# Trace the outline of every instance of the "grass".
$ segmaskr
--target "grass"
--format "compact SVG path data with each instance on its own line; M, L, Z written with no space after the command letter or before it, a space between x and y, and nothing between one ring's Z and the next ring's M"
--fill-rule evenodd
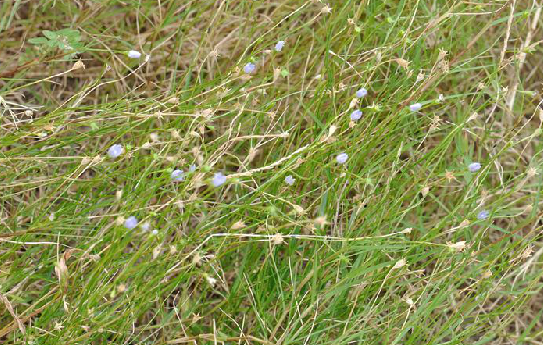
M541 30L540 1L317 1L291 0L31 1L7 0L0 4L0 281L0 341L4 344L427 344L542 344L542 184ZM106 155L112 144L122 144L125 153L115 159ZM219 171L229 178L223 185L214 188L212 178ZM184 181L174 183L170 176L174 168L185 171ZM129 231L122 222L134 215L141 225ZM350 113L357 108L364 113L358 122L350 122ZM354 96L359 87L368 88L368 95L358 101ZM335 157L344 151L349 157L345 164L338 164ZM242 72L249 61L257 67L250 76ZM140 59L127 58L129 49L142 52ZM272 49L280 39L286 41L281 53ZM409 106L419 101L423 109L412 113ZM481 170L471 172L468 165L480 161ZM477 218L482 210L490 211L488 219ZM289 174L296 180L292 186L284 182Z

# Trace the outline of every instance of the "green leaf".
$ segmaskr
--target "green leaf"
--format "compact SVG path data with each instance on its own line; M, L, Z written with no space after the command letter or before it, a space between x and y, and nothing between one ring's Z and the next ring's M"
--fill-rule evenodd
M28 41L29 43L38 45L47 44L49 42L47 38L43 37L36 37L34 38L30 38Z
M62 29L58 31L57 30L57 34L67 36L67 37L69 36L78 35L79 33L79 31L77 30L66 28L68 29Z
M58 38L58 34L55 32L54 32L47 30L43 30L42 32L44 35L45 36L51 40L57 40Z

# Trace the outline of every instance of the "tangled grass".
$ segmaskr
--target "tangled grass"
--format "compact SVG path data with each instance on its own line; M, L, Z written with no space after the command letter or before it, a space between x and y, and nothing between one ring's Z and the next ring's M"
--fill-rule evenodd
M472 1L434 0L391 1L223 0L43 0L7 0L0 5L0 341L4 344L356 344L542 344L542 156L542 3L537 0Z

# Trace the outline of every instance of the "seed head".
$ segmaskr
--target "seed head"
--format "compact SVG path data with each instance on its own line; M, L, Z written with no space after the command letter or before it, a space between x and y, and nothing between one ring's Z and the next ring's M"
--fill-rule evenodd
M84 63L80 60L79 60L75 62L72 68L73 70L84 69L85 69L85 67Z
M277 233L271 237L272 243L276 245L280 245L281 244L284 242L284 238L282 234L281 233Z
M463 251L466 247L466 241L458 241L460 242L453 243L449 243L447 244L450 249L457 251Z

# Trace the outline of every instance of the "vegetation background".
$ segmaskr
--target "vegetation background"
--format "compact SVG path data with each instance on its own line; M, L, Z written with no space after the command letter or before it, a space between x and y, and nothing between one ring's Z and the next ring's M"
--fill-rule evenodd
M321 0L5 0L0 3L0 343L7 344L543 344L542 243L542 57L543 25L541 0ZM115 158L108 157L109 147L122 144L123 154ZM213 175L220 172L228 178L223 185L213 186ZM184 170L184 181L172 181L173 169ZM135 217L140 224L131 230L124 227L127 218ZM359 121L349 120L355 108L364 113ZM345 151L348 162L339 165L335 157ZM256 65L254 73L243 73L247 62ZM369 94L359 99L354 94L364 86ZM129 50L141 52L140 58L129 58ZM418 101L423 107L416 112L409 108ZM273 49L279 41L286 41L281 51ZM467 168L476 161L481 170Z

